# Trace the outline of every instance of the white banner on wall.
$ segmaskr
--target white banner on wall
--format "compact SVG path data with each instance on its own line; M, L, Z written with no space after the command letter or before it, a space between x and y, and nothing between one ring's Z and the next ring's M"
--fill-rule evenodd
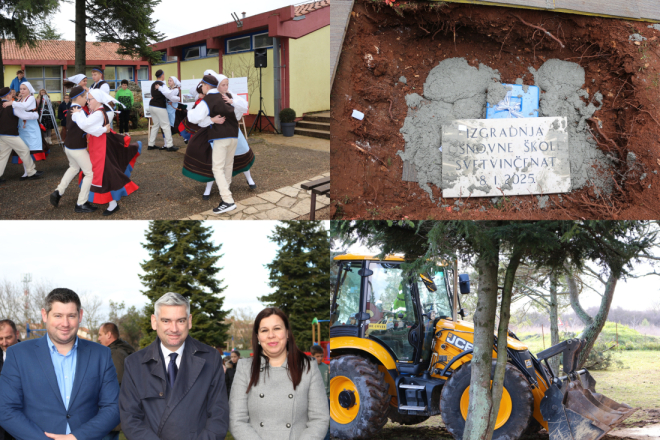
M195 90L201 79L188 79L186 80L181 80L181 87L182 103L191 108L195 101L194 97L196 96ZM229 78L229 89L238 95L242 97L249 103L249 99L247 81L247 77L242 77L240 78ZM151 99L151 85L156 81L140 81L141 86L144 112L146 118L151 118L149 111L149 103ZM249 110L244 114L245 115L249 114Z

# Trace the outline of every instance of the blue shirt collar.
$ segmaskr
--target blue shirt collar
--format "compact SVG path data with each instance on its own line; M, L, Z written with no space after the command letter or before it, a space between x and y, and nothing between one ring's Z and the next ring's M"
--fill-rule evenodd
M56 352L60 353L57 350L57 348L52 341L47 332L46 337L47 335L47 341L49 348L49 350L52 354L52 352ZM74 344L72 348L67 355L68 355L72 352L77 349L78 343L78 338L77 335Z

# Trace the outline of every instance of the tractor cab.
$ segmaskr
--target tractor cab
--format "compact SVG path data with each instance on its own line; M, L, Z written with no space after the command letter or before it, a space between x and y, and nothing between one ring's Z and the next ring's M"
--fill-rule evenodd
M404 260L396 256L389 256L381 260L371 256L343 255L335 258L339 266L331 310L330 338L345 336L370 339L384 348L394 360L399 374L418 375L428 368L431 357L435 325L441 319L453 319L452 287L448 280L449 267L437 265L433 273L405 275L401 266Z

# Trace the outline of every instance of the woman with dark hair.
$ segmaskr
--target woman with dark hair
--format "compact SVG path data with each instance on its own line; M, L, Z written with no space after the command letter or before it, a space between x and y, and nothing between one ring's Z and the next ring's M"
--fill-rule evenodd
M37 107L40 118L41 123L45 128L45 140L48 144L52 144L52 129L55 128L53 122L53 117L47 104L50 99L49 95L45 89L41 89L36 99Z
M315 439L322 440L327 432L329 423L329 409L322 377L315 362L311 362L309 358L297 347L286 315L279 308L266 308L257 315L253 329L252 342L255 356L251 359L240 359L237 365L230 398L230 431L236 440L259 439L278 440Z

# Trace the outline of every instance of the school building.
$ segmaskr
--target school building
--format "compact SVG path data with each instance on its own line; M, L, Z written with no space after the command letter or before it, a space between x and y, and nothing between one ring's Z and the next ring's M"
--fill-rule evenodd
M4 80L4 86L9 87L19 69L25 71L25 77L32 85L37 93L41 89L46 89L52 101L61 101L63 89L63 79L81 72L74 72L75 58L75 42L60 40L41 40L33 49L27 46L18 47L14 40L5 40L2 45ZM104 68L104 77L113 92L120 85L122 79L126 79L132 81L149 80L149 61L117 54L118 44L86 42L86 75L91 86L91 68L96 67Z
M280 71L280 109L289 107L295 110L299 118L305 113L330 110L330 0L322 0L304 4L289 6L247 17L238 13L238 23L234 20L222 25L166 40L154 45L155 49L163 52L163 62L151 67L152 76L159 68L164 71L166 77L175 76L180 79L200 79L206 69L211 69L228 77L248 77L249 115L245 117L246 125L250 126L259 110L259 68L255 68L255 50L266 49L267 67L261 69L262 107L269 119L273 122L275 109L275 69ZM278 50L279 66L274 66L273 50Z

